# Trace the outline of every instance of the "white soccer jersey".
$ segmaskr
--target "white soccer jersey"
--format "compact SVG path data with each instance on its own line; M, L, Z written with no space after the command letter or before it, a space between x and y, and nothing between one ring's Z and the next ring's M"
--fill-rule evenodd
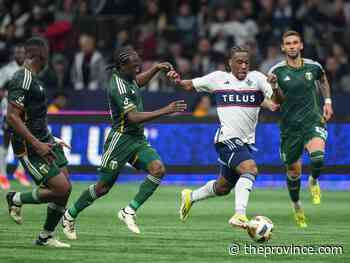
M231 73L220 71L215 71L205 76L198 78L192 80L194 86L197 91L201 91L214 93L216 101L218 114L221 125L216 134L215 138L215 142L221 142L235 137L239 138L245 143L251 144L255 143L255 131L261 104L265 98L271 98L273 91L265 75L257 71L253 71L249 72L244 80L240 81Z

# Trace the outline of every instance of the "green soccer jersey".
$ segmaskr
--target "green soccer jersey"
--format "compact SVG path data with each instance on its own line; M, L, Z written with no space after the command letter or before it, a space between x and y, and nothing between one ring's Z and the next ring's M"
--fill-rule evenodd
M144 136L144 124L139 124L131 123L127 118L127 113L135 109L140 112L144 111L143 110L143 104L142 99L139 88L135 80L127 80L123 78L115 71L114 71L110 80L108 90L107 92L109 105L112 121L112 129L116 130L121 133L137 136Z
M321 122L323 121L318 92L317 89L318 82L324 73L322 66L318 63L309 59L302 59L302 66L299 68L290 67L285 61L278 63L270 69L269 73L274 73L277 77L277 81L278 85L281 89L286 97L285 101L281 104L281 111L282 115L281 122L281 128L282 132L290 130L297 130L303 127L308 127L308 125L312 125L316 122Z
M52 137L48 129L47 106L47 99L45 89L37 76L31 73L28 69L24 68L15 73L9 84L8 97L9 102L15 105L23 110L25 114L23 120L26 126L35 137L41 141L48 142ZM24 150L21 137L14 132L12 140L15 154L22 154ZM26 150L31 150L31 146Z

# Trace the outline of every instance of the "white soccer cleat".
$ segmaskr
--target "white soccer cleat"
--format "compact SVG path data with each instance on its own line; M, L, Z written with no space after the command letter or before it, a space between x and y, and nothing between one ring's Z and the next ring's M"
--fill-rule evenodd
M16 193L17 192L9 192L6 194L6 198L8 205L8 209L10 217L18 224L22 224L23 220L22 219L21 210L21 206L16 205L13 201L13 198Z
M34 244L39 246L43 246L59 248L69 248L71 247L70 244L64 243L56 239L51 236L50 236L46 238L42 238L39 236L37 240L35 240Z
M135 214L130 214L126 212L125 213L125 209L121 209L118 213L118 218L123 222L124 222L130 231L136 234L140 234L141 233L137 225L136 224L135 220L136 216Z
M62 222L63 232L67 238L67 239L71 240L75 240L77 239L77 235L75 227L75 220L70 220L64 215L62 217Z

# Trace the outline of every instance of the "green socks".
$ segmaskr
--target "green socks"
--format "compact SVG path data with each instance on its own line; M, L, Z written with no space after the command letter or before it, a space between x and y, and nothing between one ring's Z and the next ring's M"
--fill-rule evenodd
M65 208L54 203L48 203L47 211L47 215L46 220L44 226L44 230L52 232L54 231L61 218L65 211Z
M139 191L129 205L132 209L136 211L155 191L159 185L161 181L161 179L153 176L152 175L148 175L144 181L140 186Z
M90 205L98 198L96 194L95 187L97 186L93 185L90 185L88 189L87 189L80 195L79 199L75 202L73 206L69 208L68 212L71 216L72 218L76 218L80 212Z
M291 200L295 203L295 202L299 201L300 197L299 196L301 185L301 175L300 175L297 177L293 177L288 174L287 177L287 186Z
M16 205L29 204L40 204L41 202L38 195L39 188L35 188L31 191L25 192L18 192L14 195L13 200L13 201Z
M320 175L324 162L324 152L322 151L316 151L311 153L310 154L311 164L312 172L311 176L312 174L313 179L317 179Z

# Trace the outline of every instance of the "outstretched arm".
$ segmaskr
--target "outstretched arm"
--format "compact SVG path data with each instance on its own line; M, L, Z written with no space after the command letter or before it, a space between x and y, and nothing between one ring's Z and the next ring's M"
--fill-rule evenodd
M323 114L324 117L327 122L332 116L333 114L333 112L330 87L327 77L325 73L323 73L320 79L320 86L322 95L324 99Z
M167 73L168 80L169 79L177 85L183 89L187 91L190 91L194 89L193 81L191 80L183 80L181 79L179 74L174 70L172 70Z
M166 62L161 62L163 63L158 63L154 65L149 69L141 73L136 76L136 81L139 86L143 86L147 84L159 71L163 71L167 72L171 70L173 70L173 66L170 63Z
M178 112L182 112L186 110L187 106L182 99L171 103L165 107L162 108L151 112L139 112L135 109L127 113L127 117L130 122L133 123L142 123L150 121L159 117L162 116Z

